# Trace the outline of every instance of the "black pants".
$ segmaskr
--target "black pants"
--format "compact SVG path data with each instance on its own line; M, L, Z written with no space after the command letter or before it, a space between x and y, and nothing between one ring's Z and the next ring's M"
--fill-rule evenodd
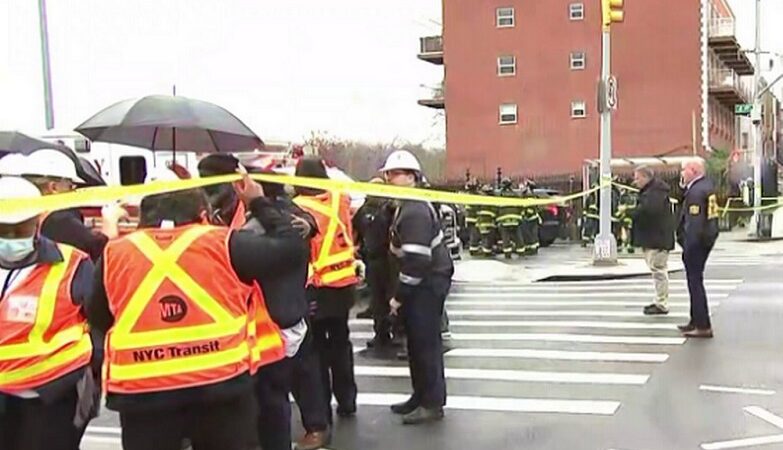
M478 227L475 223L468 225L468 240L469 238L468 246L469 252L472 254L478 253L481 249L481 235L479 231Z
M291 391L292 379L296 362L295 358L287 358L267 366L262 367L256 375L255 380L255 388L259 414L257 415L258 435L259 442L263 450L290 450L292 445L291 430L291 408L289 397Z
M538 219L533 219L531 220L524 220L521 225L521 231L524 242L524 251L528 253L536 253L539 247L539 235L538 237L539 228Z
M429 408L436 408L444 406L446 402L446 389L440 325L445 299L451 286L451 280L444 277L433 277L424 280L421 285L415 288L411 297L403 299L403 314L406 332L409 358L409 364L413 393L412 399L414 404Z
M191 441L193 450L247 450L249 437L255 431L254 414L255 408L252 396L240 396L226 401L197 403L181 408L161 410L135 411L131 413L120 413L120 420L122 428L122 442L124 450L181 450L183 438Z
M366 260L366 272L368 286L371 294L371 309L373 312L374 330L376 337L381 337L381 339L390 338L391 330L391 322L389 318L390 309L389 302L393 294L392 290L393 288L394 276L391 263L387 257L379 257Z
M77 399L77 393L75 387L71 392L51 403L45 403L38 399L22 399L14 397L7 397L4 411L0 413L0 449L5 450L78 450L81 437L83 430L77 430L73 423L76 411Z
M706 247L697 245L685 248L682 256L685 267L690 300L690 308L691 324L700 329L711 328L711 324L704 281L704 273L706 262L713 247Z
M299 408L303 426L307 432L325 431L331 419L331 411L329 403L324 402L325 397L321 380L321 365L320 358L314 346L313 331L313 326L310 322L306 338L292 362L291 386L293 395Z
M354 411L356 407L357 387L354 375L354 367L353 348L349 338L348 316L347 311L345 317L332 317L313 320L313 334L316 351L320 357L320 373L322 390L326 404L330 406L332 395L337 399L338 409L349 411Z

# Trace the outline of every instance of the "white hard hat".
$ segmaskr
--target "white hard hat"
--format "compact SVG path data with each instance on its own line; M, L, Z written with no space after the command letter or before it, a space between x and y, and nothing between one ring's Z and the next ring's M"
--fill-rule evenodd
M41 193L37 187L29 181L17 176L0 176L0 199L5 200L9 199L41 197ZM0 213L0 224L16 224L24 222L38 215L41 212L33 212L29 211L23 212L8 212L4 211Z
M17 154L9 155L0 159L0 174L23 176L36 176L66 179L76 183L85 183L77 174L75 163L66 155L60 151L51 149L42 149L25 156Z
M421 166L417 158L410 152L406 150L399 150L391 153L388 157L384 165L380 170L381 172L385 172L393 170L409 170L417 172L421 172Z

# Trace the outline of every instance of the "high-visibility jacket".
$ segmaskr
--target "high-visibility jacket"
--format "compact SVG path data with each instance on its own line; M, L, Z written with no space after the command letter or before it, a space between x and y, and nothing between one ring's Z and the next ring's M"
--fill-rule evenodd
M0 392L12 393L40 387L89 364L92 353L92 346L86 321L71 297L71 285L79 264L88 257L85 253L67 245L56 244L64 259L59 263L37 265L20 284L9 291L0 301Z
M110 393L127 394L155 392L213 384L228 380L251 370L251 345L262 341L268 346L269 354L279 359L283 356L283 346L276 327L271 323L257 323L260 314L255 308L266 306L253 304L259 293L256 286L243 284L232 268L228 247L231 230L226 227L191 225L168 230L160 229L141 230L109 243L104 253L104 281L110 309L116 321L107 334L104 373L105 390ZM249 334L254 326L256 335Z
M233 230L238 230L242 228L246 222L246 210L243 202L239 200L231 222L228 227Z
M308 284L317 287L329 287L336 288L345 287L356 284L358 280L356 275L352 223L350 214L350 197L346 194L327 192L314 196L298 196L294 198L294 202L313 216L317 223L319 230L317 235L311 240L311 257Z

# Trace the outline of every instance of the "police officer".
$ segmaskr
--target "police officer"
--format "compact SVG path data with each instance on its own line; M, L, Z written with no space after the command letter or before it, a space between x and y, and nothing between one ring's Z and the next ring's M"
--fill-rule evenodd
M712 182L706 178L703 159L696 159L684 163L681 174L685 191L678 218L677 237L678 242L683 249L683 260L685 267L691 306L689 323L678 327L685 337L712 338L713 336L703 276L706 262L719 234L718 223L718 205Z
M393 314L402 313L406 331L413 395L405 402L391 406L393 413L403 415L403 424L417 424L443 419L443 407L446 402L446 389L441 335L439 325L454 270L449 252L443 242L443 236L437 213L428 202L406 200L401 202L392 226L392 251L399 260L399 281L396 293L390 304ZM401 150L391 153L381 170L388 183L398 186L415 187L422 177L420 162L409 151Z
M520 227L522 219L522 206L502 206L498 208L498 215L496 221L502 241L502 250L506 259L511 259L512 255L515 251L520 252L524 245L521 238ZM513 184L511 179L506 177L501 182L500 196L511 198L517 197L517 195L513 190Z
M94 266L86 254L68 245L55 243L39 234L40 217L34 213L18 213L3 211L0 216L0 448L7 450L78 450L82 431L91 416L92 392L99 391L88 371L93 353L84 308L92 289ZM19 177L3 176L0 180L0 199L41 197L40 191L31 183ZM77 386L81 382L83 388L81 397ZM88 411L81 407L86 399Z
M139 231L109 242L96 268L95 290L87 309L91 324L108 333L106 341L105 382L107 408L120 412L123 446L127 450L143 449L180 450L183 438L189 438L196 449L246 450L249 438L255 431L251 370L281 360L285 355L284 344L278 328L270 318L266 305L276 299L263 297L263 284L267 277L284 276L290 271L299 271L307 261L308 247L290 224L290 214L273 206L258 184L246 177L235 185L238 196L250 212L265 228L279 230L276 236L207 225L209 215L207 199L202 190L187 190L145 197L142 201Z
M375 335L367 344L369 348L390 346L392 342L392 335L391 322L389 316L389 301L393 294L394 283L396 282L396 272L393 268L393 262L389 250L391 224L394 213L394 206L390 201L380 198L370 197L356 213L353 219L353 225L359 247L359 252L367 270L365 276L371 297L371 304L369 308L372 314ZM370 183L383 183L381 178L373 178Z
M116 203L102 207L101 231L94 231L85 225L83 216L78 209L71 209L56 211L42 215L40 233L51 240L72 246L88 254L94 261L100 256L107 242L118 235L118 222L127 216L127 212ZM50 195L71 192L75 190L78 184L85 183L78 174L74 162L60 151L51 149L41 149L28 155L14 154L0 158L0 174L23 176L37 186L43 195Z
M477 212L477 228L480 236L481 244L481 254L484 256L494 256L497 238L496 220L497 216L497 208L490 205L479 205ZM494 190L491 185L484 185L481 190L482 194L489 196L494 196Z
M337 414L342 417L350 417L356 414L357 388L354 375L353 349L349 337L348 317L355 300L355 288L358 282L355 266L355 253L349 195L343 193L296 187L295 203L313 216L318 224L318 234L311 241L310 261L311 273L308 282L308 290L315 305L312 327L315 348L320 359L316 373L319 377L306 383L299 380L295 395L298 401L317 401L320 394L322 403L328 410L327 420L331 422L331 400L333 394L337 402ZM296 176L328 179L326 167L322 159L315 157L304 157L297 163ZM328 443L328 431L316 430L305 423L306 435L296 444L299 450L314 450ZM313 388L320 383L320 393ZM304 375L313 376L312 370Z

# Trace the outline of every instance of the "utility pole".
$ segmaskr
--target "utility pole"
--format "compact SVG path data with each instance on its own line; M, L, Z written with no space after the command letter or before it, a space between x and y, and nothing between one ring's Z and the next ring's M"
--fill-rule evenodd
M42 58L43 83L44 87L44 98L46 129L50 130L54 128L54 114L50 64L49 47L47 18L46 7L46 0L38 0L39 14L39 20L40 38Z
M595 239L593 261L594 265L616 265L618 260L616 239L611 230L612 198L612 176L611 165L612 153L611 112L616 107L617 83L611 75L611 24L615 22L621 22L624 15L622 9L624 0L601 0L602 8L602 68L598 99L598 107L600 114L600 207L599 233Z
M761 15L761 0L756 0L755 11L755 46L754 50L755 58L755 63L753 83L753 110L751 116L753 128L754 164L754 187L753 191L754 195L753 202L754 210L752 223L756 226L751 228L751 235L760 238L761 234L760 222L761 214L760 209L762 201L762 173L763 149L761 124L762 120L761 85L760 86L761 74L761 27L760 23Z

